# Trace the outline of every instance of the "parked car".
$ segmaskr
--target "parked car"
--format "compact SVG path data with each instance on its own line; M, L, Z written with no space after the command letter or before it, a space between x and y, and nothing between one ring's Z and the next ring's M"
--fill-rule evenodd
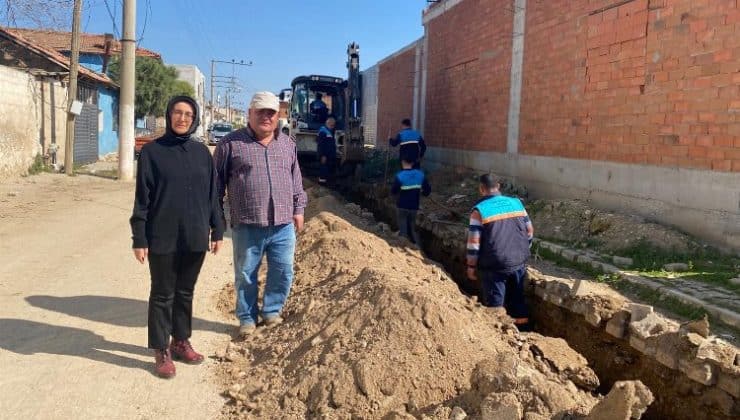
M228 123L214 123L208 131L208 141L210 145L215 145L219 142L221 138L233 131L233 126Z
M164 134L164 129L160 129L156 131L147 130L143 130L138 133L136 133L134 151L135 158L138 158L139 155L143 146L151 141L160 137Z

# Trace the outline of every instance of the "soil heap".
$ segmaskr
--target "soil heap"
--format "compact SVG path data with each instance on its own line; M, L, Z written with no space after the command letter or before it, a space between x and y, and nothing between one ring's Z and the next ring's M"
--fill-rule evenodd
M306 228L298 237L295 283L280 325L260 328L245 341L235 341L217 355L226 383L224 393L231 399L224 409L225 417L240 418L436 419L463 418L504 419L585 418L594 409L599 419L638 418L652 401L652 393L639 382L618 383L611 395L603 399L594 393L600 382L583 357L561 339L544 337L535 333L519 334L506 314L479 305L474 299L464 296L449 275L408 243L387 233L387 225L379 224L352 204L346 205L322 188L308 186L309 198ZM231 286L222 295L222 308L231 307L234 298Z

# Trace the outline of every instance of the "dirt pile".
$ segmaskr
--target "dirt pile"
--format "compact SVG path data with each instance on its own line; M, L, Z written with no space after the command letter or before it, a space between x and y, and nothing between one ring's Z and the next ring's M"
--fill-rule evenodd
M329 195L324 189L309 188L310 204L305 231L299 237L296 260L296 276L293 292L283 313L285 324L262 328L245 342L234 342L218 354L227 385L224 392L231 400L224 410L228 418L421 418L444 419L466 415L473 418L542 418L585 417L601 399L592 393L600 383L584 359L561 340L534 334L519 334L505 314L482 307L474 300L463 295L445 272L399 238L375 234L388 228ZM223 308L234 302L228 290L222 294Z

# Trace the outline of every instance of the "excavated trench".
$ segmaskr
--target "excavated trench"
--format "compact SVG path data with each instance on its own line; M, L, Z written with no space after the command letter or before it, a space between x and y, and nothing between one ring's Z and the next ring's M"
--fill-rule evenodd
M737 393L740 388L740 368L737 360L726 362L730 369L720 368L715 364L701 363L690 360L679 359L677 347L675 355L663 355L662 360L655 356L655 351L638 351L625 333L620 338L608 333L607 320L591 319L562 304L560 298L553 299L553 293L542 292L552 286L532 281L527 290L534 330L541 334L565 339L571 347L583 355L600 379L599 393L606 394L618 380L640 380L654 392L655 400L643 417L647 419L709 419L736 418L740 413ZM422 212L418 218L426 221L417 226L421 242L420 246L427 257L441 263L454 279L463 293L477 296L478 290L462 277L465 271L464 252L464 226L454 221L432 221ZM341 193L346 199L372 212L377 221L386 223L395 228L396 211L393 198L389 197L386 189L368 184L356 184L349 188L342 188ZM623 320L621 327L624 331L629 330L629 312L622 311L613 318ZM450 235L455 229L459 230L459 238ZM678 364L697 366L695 371ZM710 378L705 375L707 370L714 375ZM674 344L662 343L669 348Z

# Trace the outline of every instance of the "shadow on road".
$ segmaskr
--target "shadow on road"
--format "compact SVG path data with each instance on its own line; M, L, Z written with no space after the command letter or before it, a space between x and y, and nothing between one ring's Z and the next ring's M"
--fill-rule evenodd
M97 322L126 327L145 327L147 323L148 302L134 299L116 297L88 295L80 296L60 297L44 295L36 295L25 298L28 303L35 307L76 317ZM228 333L235 325L193 318L193 329L210 331L218 333Z
M111 352L119 352L151 357L151 351L143 347L129 344L112 342L107 340L102 336L87 330L77 328L58 326L26 320L0 318L0 328L3 332L0 336L0 348L19 354L30 355L44 353L80 357L127 368L135 368L147 370L151 370L151 362L116 354Z

